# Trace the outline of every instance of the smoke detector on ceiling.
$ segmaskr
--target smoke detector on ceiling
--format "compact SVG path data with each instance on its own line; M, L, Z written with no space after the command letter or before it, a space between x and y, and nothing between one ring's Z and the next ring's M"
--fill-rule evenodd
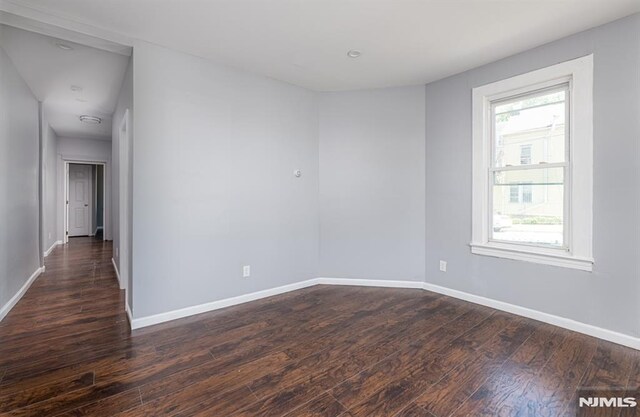
M94 116L85 115L81 115L79 118L81 122L89 124L100 124L102 120L101 118Z

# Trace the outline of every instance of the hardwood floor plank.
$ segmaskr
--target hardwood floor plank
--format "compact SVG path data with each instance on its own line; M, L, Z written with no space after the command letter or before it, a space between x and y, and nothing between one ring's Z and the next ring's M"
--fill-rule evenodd
M92 371L82 374L32 387L26 387L18 391L0 396L0 412L10 411L17 408L24 407L43 401L56 396L62 395L75 390L93 385L95 379L95 375Z
M96 370L96 382L92 386L54 397L18 410L10 415L43 415L72 410L140 386L166 377L176 372L198 366L212 358L207 351L196 351L190 355L160 355L142 358L145 363L138 368L125 361L118 361L112 368Z
M241 386L265 374L281 368L290 360L287 355L282 352L275 352L255 359L238 367L215 359L197 367L187 369L160 380L144 385L140 387L142 399L145 403L177 391L184 390L189 386L199 384L196 389L201 390L200 386L207 387L221 392Z
M241 407L252 402L254 398L248 388L241 385L237 389L227 390L204 383L199 383L190 385L185 389L173 392L165 396L148 402L143 402L141 406L123 413L123 415L131 416L190 415L200 410L205 411L211 415L216 415L215 412L232 412Z
M13 343L9 341L3 341L3 345L0 349L0 366L4 366L13 368L36 361L49 358L56 355L65 354L71 351L78 351L96 348L112 342L114 340L121 340L129 334L128 324L124 322L119 322L113 321L102 326L96 326L94 329L77 333L68 333L65 337L61 337L47 340L43 340L29 337L17 343Z
M436 417L432 414L414 403L412 403L407 407L394 416L397 417Z
M578 396L615 397L623 395L627 388L633 366L633 362L637 357L637 353L628 348L605 341L600 339L597 343L597 348L582 378L572 399L568 402L564 411L564 415L588 415L600 417L617 416L622 409L611 407L600 407L595 410L585 410L578 407Z
M146 346L138 347L126 342L114 343L94 349L86 349L76 352L72 351L58 355L53 355L48 358L28 364L23 364L7 369L5 377L0 383L0 394L21 389L40 382L68 376L106 366L110 366L119 361L132 361L141 356L148 355L155 353L155 348Z
M633 364L627 384L627 388L623 395L626 398L631 397L635 398L636 402L640 404L640 352L632 352L633 357ZM621 410L620 417L640 417L640 407L636 407L632 408L626 408Z
M496 373L510 356L516 356L521 352L530 352L527 356L528 358L535 357L543 348L545 340L539 341L540 327L533 325L533 329L525 324L516 321L512 327L500 333L489 342L479 348L477 354L473 356L448 372L438 381L426 389L424 393L415 400L416 404L435 415L449 415L468 399L485 380Z
M393 415L403 408L405 404L415 401L423 391L443 378L452 370L458 369L451 379L456 384L444 383L440 391L436 387L435 392L442 392L442 395L435 398L444 399L449 405L465 400L485 378L499 367L533 332L533 325L515 317L512 321L483 344L467 344L468 334L478 334L477 329L473 329L436 354L420 361L414 371L407 374L401 374L365 401L349 408L354 415L369 416L384 416ZM451 346L463 346L463 349L451 349ZM486 349L482 352L478 352L481 347ZM502 317L496 317L498 323ZM495 328L488 324L488 328ZM432 410L426 409L435 414Z
M398 352L368 369L363 371L336 387L332 391L333 396L350 410L362 401L371 397L376 392L393 380L396 370L402 370L409 373L411 368L417 368L421 358L428 358L441 349L451 347L451 342L490 318L490 311L483 315L473 311L463 315L434 332L430 343L424 346L418 345L412 345L405 351Z
M335 417L347 411L338 401L329 394L327 393L321 395L290 413L286 414L286 417Z
M276 393L261 399L247 408L240 411L238 416L265 415L278 415L295 410L300 404L306 403L364 367L370 366L391 353L398 348L389 341L388 350L380 349L375 344L367 350L361 349L355 349L352 353L341 359L336 358L332 366L322 368L319 372L310 372L308 376L302 379L284 382L286 378L281 374L276 378L272 378L272 383L276 384L277 388L271 387L270 392ZM265 393L258 391L256 395L260 397Z
M578 335L562 330L565 335L555 352L541 371L522 388L523 394L518 401L512 401L511 407L522 412L528 412L543 416L561 416L565 406L571 398L596 349L596 340L587 336Z
M533 333L519 348L500 357L496 357L494 349L484 349L483 356L488 356L492 359L499 359L490 366L485 367L482 374L472 377L466 376L466 392L462 393L460 388L454 390L461 394L449 399L445 402L428 402L428 393L421 404L424 408L438 415L466 416L470 413L479 416L505 416L520 412L520 400L523 394L523 389L531 379L538 374L549 359L553 355L563 339L558 333L556 328L540 324ZM448 375L448 384L459 379L454 375Z
M376 325L365 322L365 327L359 329L350 327L340 335L333 335L329 340L333 341L332 346L324 347L320 350L292 363L276 373L272 373L254 381L249 386L255 395L261 398L274 394L278 391L291 385L304 378L313 378L314 375L342 368L346 369L346 363L356 363L364 367L367 362L372 364L392 353L396 350L401 339L393 337L397 332L396 326L383 322ZM420 310L415 310L413 314L418 315ZM435 319L434 324L439 323ZM354 334L359 335L354 338Z
M111 243L76 237L67 245L58 246L46 260L46 270L0 324L0 416L210 416L214 417L311 416L351 417L364 416L415 417L474 416L573 416L582 411L577 408L577 396L595 387L635 396L640 385L640 353L569 331L422 290L340 286L316 286L133 331L129 329L124 311L125 303L111 264ZM593 415L638 416L638 408L598 412Z
M253 382L250 386L255 394L266 404L274 404L278 395L296 384L305 388L294 393L301 398L311 399L318 390L327 389L337 384L341 379L348 375L353 374L359 369L372 365L400 348L409 346L411 340L406 338L393 336L393 328L387 328L385 333L383 324L380 328L371 328L368 333L376 336L372 339L366 339L367 332L358 334L359 341L347 339L342 349L338 344L335 348L316 353L291 366ZM442 313L449 312L438 317L434 316L431 331L424 333L425 337L458 315L460 311L453 309L447 310L443 308ZM420 314L420 310L416 310L416 314ZM286 406L293 405L289 401ZM264 398L269 395L273 397Z
M57 413L56 417L110 417L142 405L138 389L134 388L105 398L71 410L58 415Z

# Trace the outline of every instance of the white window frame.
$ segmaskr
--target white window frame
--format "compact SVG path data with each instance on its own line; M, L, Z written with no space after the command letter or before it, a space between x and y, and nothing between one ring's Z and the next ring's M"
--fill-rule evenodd
M594 261L592 253L593 183L593 54L482 86L473 89L473 163L472 234L471 251L475 254L518 260L588 271L592 271ZM490 172L492 152L492 137L491 102L556 85L564 79L569 81L569 151L568 188L567 203L569 226L568 246L564 248L552 248L490 240L491 235L490 228Z

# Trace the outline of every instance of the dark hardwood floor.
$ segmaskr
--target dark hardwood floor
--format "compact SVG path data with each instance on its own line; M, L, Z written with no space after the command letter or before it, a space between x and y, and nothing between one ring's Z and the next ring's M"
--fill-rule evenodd
M418 417L471 416L562 416L587 415L576 403L580 386L627 394L636 392L640 380L640 355L637 351L527 319L420 290L319 286L131 332L111 262L111 244L88 238L78 238L57 249L46 259L46 272L40 276L20 302L0 324L0 415L22 416L326 416L330 417L381 416ZM624 416L637 415L639 409L599 408L591 415Z

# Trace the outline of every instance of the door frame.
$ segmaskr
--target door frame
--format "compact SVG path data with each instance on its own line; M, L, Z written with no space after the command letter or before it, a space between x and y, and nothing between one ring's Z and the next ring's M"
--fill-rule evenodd
M66 188L65 199L67 226L65 235L67 238L71 236L68 229L70 222L70 217L71 213L70 208L70 189L71 191L70 182L71 182L70 175L70 165L77 165L76 169L80 169L89 174L87 177L88 193L88 203L86 206L88 209L86 234L82 233L73 236L86 236L93 237L93 224L94 222L93 215L96 208L93 198L95 184L93 182L94 179L93 174L95 164L85 164L67 163L66 166L69 169L65 169L67 185Z
M118 131L118 153L119 160L118 185L119 200L118 215L119 238L118 245L118 263L120 283L120 288L125 291L125 306L129 309L129 281L131 274L131 238L130 234L131 220L129 216L130 198L131 186L129 182L129 177L132 171L131 162L131 157L130 110L126 109L119 124Z
M63 202L64 206L63 213L63 243L68 243L69 236L68 232L69 212L69 164L94 165L99 165L103 166L103 204L106 208L107 201L106 186L106 176L108 161L92 160L84 160L80 158L75 158L71 159L61 158L64 165L64 181ZM107 218L105 209L103 209L103 240L107 240L106 227ZM90 236L92 232L92 226L90 223L89 230ZM91 208L90 212L93 213L93 202L91 202ZM93 179L92 177L90 183Z

